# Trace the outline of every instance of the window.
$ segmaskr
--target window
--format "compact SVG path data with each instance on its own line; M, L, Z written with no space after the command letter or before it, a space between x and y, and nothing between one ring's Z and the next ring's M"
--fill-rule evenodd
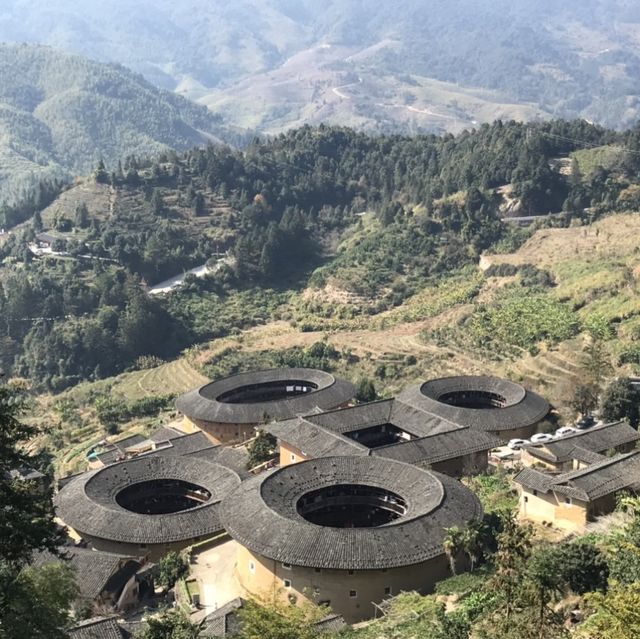
M291 461L295 461L295 458L296 460L295 454L292 453L291 456Z
M384 589L384 594L387 595L391 595L391 588L390 586L386 586Z
M348 573L349 575L353 575L354 573L354 571L353 570L349 570Z
M533 495L536 496L538 495L538 491L537 490L533 490Z
M349 597L352 598L357 598L357 591L355 590L350 590L349 593Z
M316 568L313 570L317 573L321 573L321 569L320 568Z
M283 581L285 589L286 588L291 588L291 580L289 579L284 579Z
M528 501L528 496L524 496L524 502L527 503Z
M572 505L572 501L571 497L565 497L565 504L570 506Z
M249 564L249 569L251 573L255 573L255 563L252 561L250 561Z
M282 565L284 569L291 570L291 564L287 563L283 563Z
M140 544L139 547L141 550L145 550L147 549L147 545L145 544Z

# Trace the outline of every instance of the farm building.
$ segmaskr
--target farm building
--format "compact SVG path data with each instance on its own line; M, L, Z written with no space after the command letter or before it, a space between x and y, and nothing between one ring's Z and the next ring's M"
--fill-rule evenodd
M287 419L303 414L346 406L356 393L352 384L320 370L304 368L283 368L243 373L209 383L178 398L175 406L184 416L184 426L187 431L202 430L214 443L227 444L245 441L254 436L256 427L271 421Z
M515 476L515 481L521 486L519 507L520 517L534 521L552 524L559 528L574 531L581 531L588 522L599 516L612 512L615 508L617 494L626 490L637 492L640 488L640 450L612 457L605 457L596 453L591 453L591 463L577 470L559 474L546 473L530 468L525 468Z
M442 546L446 528L482 518L482 508L474 494L455 479L407 464L377 457L339 456L309 460L251 478L234 490L222 503L220 517L225 528L238 544L236 570L241 586L249 594L276 594L296 603L308 600L328 605L349 623L373 617L376 603L405 589L429 593L437 581L448 576L450 568Z

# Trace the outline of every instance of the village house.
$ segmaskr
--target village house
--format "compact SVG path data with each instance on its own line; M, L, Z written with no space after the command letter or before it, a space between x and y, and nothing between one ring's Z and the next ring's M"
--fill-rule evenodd
M624 491L637 492L640 488L640 450L612 457L605 457L596 453L589 453L592 463L576 470L559 474L547 473L531 468L525 468L516 475L514 481L520 485L519 512L521 518L544 524L550 524L559 528L576 532L583 530L587 523L600 516L610 513L615 509L617 495Z
M578 469L592 463L594 453L603 455L607 453L624 453L632 451L640 438L640 434L625 421L619 421L605 424L565 436L543 444L527 446L523 448L521 456L521 463L526 466L537 466L556 471L565 471Z
M62 558L45 551L38 553L34 559L34 565L43 566L60 562L69 562L74 571L75 579L79 589L79 596L73 608L79 609L90 606L100 610L107 610L121 612L128 612L136 609L145 592L152 592L152 572L146 569L146 559L142 557L134 557L97 551L87 548L69 546L61 548Z

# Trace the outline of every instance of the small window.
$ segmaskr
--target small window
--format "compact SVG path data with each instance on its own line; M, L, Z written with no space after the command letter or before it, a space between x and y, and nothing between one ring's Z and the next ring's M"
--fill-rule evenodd
M565 504L570 506L572 505L572 501L571 497L565 497Z
M536 496L538 495L538 491L537 490L533 490L533 495Z
M353 575L354 573L354 571L353 570L349 570L348 573L349 575Z
M291 461L295 461L295 458L296 460L295 454L291 454Z
M289 588L291 588L291 580L289 579L284 579L283 584L284 582L284 587L288 589Z
M317 573L321 573L321 569L320 568L316 568L313 570Z
M524 496L524 502L527 503L528 501L528 496Z
M147 545L145 544L140 544L139 547L141 550L145 550L147 549Z
M249 561L249 569L251 573L255 573L255 564L252 560L250 563Z
M352 598L357 598L357 591L355 590L350 590L349 593L349 597Z
M387 595L391 595L391 588L390 586L386 586L384 589L384 594Z
M284 569L291 570L291 564L287 563L283 563L282 565Z

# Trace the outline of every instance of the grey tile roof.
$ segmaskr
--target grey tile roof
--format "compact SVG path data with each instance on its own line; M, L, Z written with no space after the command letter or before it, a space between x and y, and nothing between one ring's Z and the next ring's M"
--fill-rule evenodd
M207 616L204 620L201 633L203 637L223 637L232 636L240 630L240 621L237 614L238 610L243 607L244 603L243 598L236 598L222 606Z
M240 482L239 476L230 469L219 464L188 456L145 455L138 458L115 464L81 475L64 486L57 495L55 501L58 516L76 531L97 537L125 543L148 544L167 543L186 540L221 530L217 512L221 498ZM183 480L203 487L211 493L211 499L202 505L181 512L158 515L147 515L135 513L125 509L117 503L115 497L125 487L139 482L162 478Z
M493 448L503 443L500 438L489 433L459 426L447 420L406 404L396 399L385 400L269 424L264 428L280 440L294 446L307 456L315 458L330 456L357 455L377 455L410 463L426 465ZM372 450L345 435L351 431L387 423L391 423L419 438L398 443Z
M458 429L425 437L418 439L386 446L373 450L371 454L423 466L483 451L488 451L495 447L500 446L502 439L490 433L469 428L458 428Z
M124 639L124 635L117 622L115 617L103 618L105 617L99 617L86 620L79 623L69 630L69 635L70 639Z
M281 441L286 442L297 448L306 455L314 458L330 456L355 455L367 455L369 449L349 438L322 427L317 426L310 416L303 418L298 418L266 425L265 429Z
M500 378L488 376L455 376L428 381L420 385L411 387L403 391L398 397L402 402L431 413L456 424L496 432L521 428L531 426L542 420L548 414L550 407L545 399L517 384ZM439 400L444 394L456 393L475 392L497 394L505 399L504 407L488 408L470 408L451 405Z
M176 406L179 411L191 418L212 422L235 424L259 424L265 421L288 419L295 416L312 412L317 407L323 410L334 408L349 401L355 394L355 388L351 383L320 370L303 368L283 368L243 373L212 382L200 388L183 395L176 400ZM246 403L230 403L217 400L221 395L241 386L287 380L307 381L317 385L317 390L283 400Z
M620 421L593 427L587 430L572 434L545 444L539 447L533 446L526 447L529 454L547 461L561 463L571 460L573 456L573 451L577 448L595 453L599 453L640 440L640 434L625 421Z
M476 496L459 482L449 477L396 461L371 457L326 457L296 464L249 479L232 492L221 504L220 515L225 528L238 543L263 556L294 565L333 569L380 569L415 564L443 554L442 544L445 528L482 517L482 508ZM383 488L396 494L405 500L408 509L402 516L385 525L368 528L338 528L316 525L306 520L297 512L296 504L302 495L320 488L345 484L359 484Z
M154 442L170 441L171 440L183 436L184 434L183 432L176 430L170 427L165 427L163 426L158 429L149 435L148 439Z
M585 468L557 475L550 475L531 469L524 469L513 478L518 483L528 488L546 492L552 491L586 501L592 501L606 495L613 494L621 490L634 487L640 484L640 450L609 458L605 458Z
M62 558L45 551L37 553L34 557L33 565L40 566L63 561L68 561L74 570L76 581L80 590L80 597L89 600L96 600L103 591L111 592L116 594L120 591L127 581L141 567L141 559L78 547L62 547Z

